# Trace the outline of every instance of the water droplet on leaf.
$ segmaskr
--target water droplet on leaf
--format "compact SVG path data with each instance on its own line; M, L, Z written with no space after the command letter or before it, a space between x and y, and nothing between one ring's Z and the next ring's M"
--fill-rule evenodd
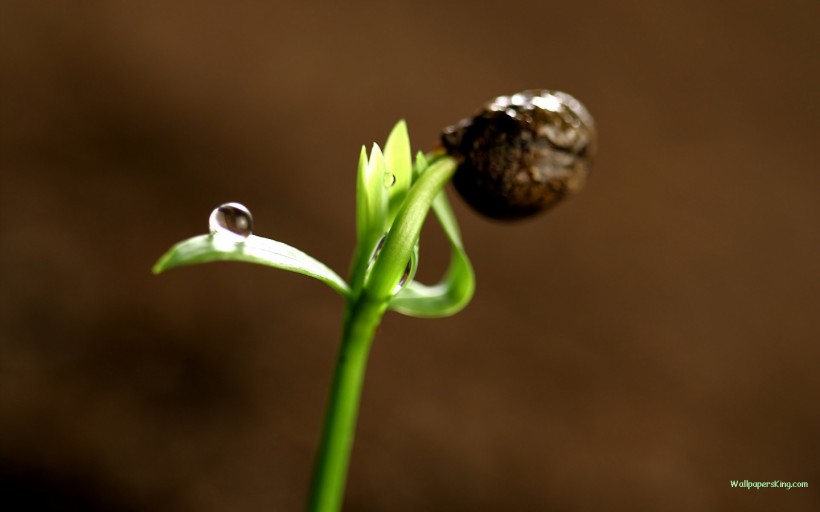
M383 178L385 187L388 188L392 187L395 184L396 180L396 176L393 174L389 172L385 172Z
M393 289L392 294L395 295L407 284L413 272L413 268L414 258L411 257L407 264L401 277L395 288ZM387 234L385 234L379 240L370 258L368 265L368 272L371 270L381 251L386 240Z
M409 280L412 270L412 260L408 261L407 265L400 280L396 286L393 291L393 295L395 295L406 285Z
M368 269L372 268L372 267L376 260L386 240L386 233L379 240L369 260Z
M223 204L213 210L209 219L209 226L210 232L213 236L236 243L244 242L252 234L253 224L253 219L251 213L244 205L234 202Z

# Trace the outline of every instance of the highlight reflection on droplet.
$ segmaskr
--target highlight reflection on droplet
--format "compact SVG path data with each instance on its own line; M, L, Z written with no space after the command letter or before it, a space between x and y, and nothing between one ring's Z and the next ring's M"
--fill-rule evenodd
M253 226L253 219L250 211L244 205L234 202L229 202L221 205L213 210L209 218L209 226L210 232L214 237L218 237L222 240L230 241L236 243L244 242L252 234Z
M395 183L396 181L396 177L393 173L387 172L384 173L383 182L385 187L388 188L392 187Z
M409 281L413 272L413 256L407 263L407 264L399 281L394 289L391 294L396 295ZM368 273L372 268L379 255L386 240L387 235L385 234L379 240L370 258L368 265Z

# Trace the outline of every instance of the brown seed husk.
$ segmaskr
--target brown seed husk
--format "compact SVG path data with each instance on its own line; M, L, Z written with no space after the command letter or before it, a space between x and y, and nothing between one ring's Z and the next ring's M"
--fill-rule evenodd
M459 165L453 180L455 187L465 200L477 211L492 218L510 220L526 217L549 208L565 197L583 188L592 163L596 139L594 121L582 104L568 94L550 90L529 90L509 96L500 96L487 103L476 115L444 130L442 137L442 143L447 152L457 160Z

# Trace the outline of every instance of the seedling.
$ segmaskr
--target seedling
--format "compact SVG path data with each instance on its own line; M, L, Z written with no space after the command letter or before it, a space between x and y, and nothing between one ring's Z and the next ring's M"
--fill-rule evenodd
M475 277L463 245L459 227L443 188L452 177L457 190L475 210L496 219L518 219L546 209L583 187L595 148L595 131L592 117L576 99L562 92L535 90L497 98L487 103L476 115L444 130L441 148L413 157L405 121L400 121L391 132L382 151L375 143L369 155L362 146L358 166L356 211L357 241L347 282L323 263L286 244L252 234L253 224L251 213L239 203L225 203L214 210L209 220L210 233L190 238L172 247L153 267L154 274L179 266L218 261L240 261L270 266L303 274L321 280L345 298L346 303L340 346L308 507L310 512L333 512L340 511L368 354L378 325L387 310L418 317L445 317L464 309L474 293ZM415 281L420 231L431 207L451 245L450 265L439 283L429 286Z

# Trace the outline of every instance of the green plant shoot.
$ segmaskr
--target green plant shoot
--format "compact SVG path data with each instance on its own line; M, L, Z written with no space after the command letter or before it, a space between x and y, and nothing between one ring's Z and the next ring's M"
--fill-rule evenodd
M285 243L250 234L246 237L232 237L212 228L212 233L196 236L173 246L153 267L153 272L157 274L176 267L216 261L239 261L269 266L310 276L327 284L345 298L345 312L340 345L322 437L316 462L308 509L312 512L333 512L341 510L348 466L368 354L377 328L387 310L418 317L441 317L454 314L467 305L473 294L475 283L472 267L463 247L459 227L443 189L458 167L453 158L441 154L425 155L419 152L413 160L406 123L401 121L392 130L382 151L376 144L368 154L363 146L360 153L356 185L356 214L357 238L349 277L347 281L318 260ZM413 280L418 263L420 231L431 207L452 247L449 266L440 282L432 286Z

